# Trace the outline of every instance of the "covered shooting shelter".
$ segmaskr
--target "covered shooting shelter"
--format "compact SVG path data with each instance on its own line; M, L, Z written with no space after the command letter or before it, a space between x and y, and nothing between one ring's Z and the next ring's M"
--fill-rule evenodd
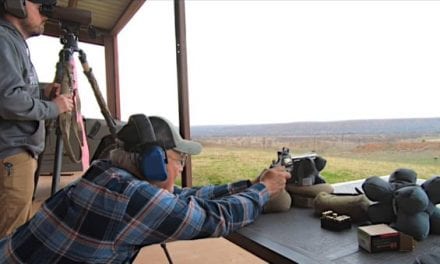
M104 47L105 53L106 81L107 86L106 91L107 96L106 101L110 112L113 118L117 120L121 120L120 94L118 53L118 35L120 32L147 0L108 0L104 1L96 0L58 0L57 5L61 7L77 8L78 9L91 11L91 25L94 29L94 34L90 34L88 25L81 25L78 38L80 42L99 45ZM176 53L178 101L179 105L179 125L181 134L185 138L190 138L189 104L188 99L187 59L186 48L185 11L184 0L174 0L174 6L175 29L176 43ZM58 37L62 34L60 25L55 21L48 21L46 25L44 34L49 36ZM185 166L182 176L182 186L192 186L191 166Z

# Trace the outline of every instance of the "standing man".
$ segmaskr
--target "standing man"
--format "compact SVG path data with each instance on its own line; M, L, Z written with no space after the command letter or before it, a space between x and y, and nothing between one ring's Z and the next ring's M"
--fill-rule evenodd
M56 4L56 0L0 0L0 152L0 238L10 233L29 219L31 215L32 199L34 187L34 175L37 168L37 158L44 148L45 127L44 120L56 118L59 114L73 110L73 102L70 97L59 94L59 85L55 84L47 86L42 97L40 93L38 77L31 61L26 39L42 34L47 17L40 13L42 6L52 6ZM51 101L42 99L44 97L48 98L53 89L55 96Z

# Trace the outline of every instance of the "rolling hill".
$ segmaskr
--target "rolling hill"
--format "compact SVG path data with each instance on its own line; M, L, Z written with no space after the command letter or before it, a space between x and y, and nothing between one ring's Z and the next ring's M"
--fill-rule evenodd
M440 136L440 118L411 118L409 119L385 119L363 120L338 121L328 122L298 122L274 124L242 125L225 125L195 126L191 127L192 137L197 138L212 137L216 137L271 136L305 137L310 136L354 135L373 136L401 136L405 137L420 136Z

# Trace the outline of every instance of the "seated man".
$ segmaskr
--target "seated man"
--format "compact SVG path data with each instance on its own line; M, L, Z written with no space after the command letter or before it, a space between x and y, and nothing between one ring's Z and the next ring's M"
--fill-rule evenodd
M133 115L128 122L118 133L119 144L117 148L111 152L109 160L96 160L80 179L62 189L44 203L41 208L31 220L0 241L0 263L129 263L134 259L141 248L148 245L176 240L185 240L226 235L254 221L260 214L264 205L273 197L281 193L290 174L281 167L266 170L257 178L259 182L253 184L249 181L242 181L226 185L185 188L174 187L175 179L182 171L187 156L200 153L202 148L199 143L182 139L173 125L163 118L140 115Z

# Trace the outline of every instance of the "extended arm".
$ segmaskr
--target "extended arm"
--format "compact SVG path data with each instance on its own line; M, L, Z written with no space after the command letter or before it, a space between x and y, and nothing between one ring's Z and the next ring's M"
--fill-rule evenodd
M261 212L263 206L269 199L269 193L263 184L255 184L244 191L215 200L202 199L198 197L192 196L185 198L175 196L165 191L160 191L154 195L154 199L149 198L149 202L134 217L133 222L139 223L135 232L143 235L137 237L143 240L135 242L135 244L145 245L169 241L191 239L207 237L216 237L226 235L254 221Z
M186 197L195 196L200 198L209 199L214 199L222 197L228 195L240 192L244 190L252 185L249 180L244 180L233 183L220 185L209 185L201 187L185 188L180 188L176 186L173 193L183 198Z

